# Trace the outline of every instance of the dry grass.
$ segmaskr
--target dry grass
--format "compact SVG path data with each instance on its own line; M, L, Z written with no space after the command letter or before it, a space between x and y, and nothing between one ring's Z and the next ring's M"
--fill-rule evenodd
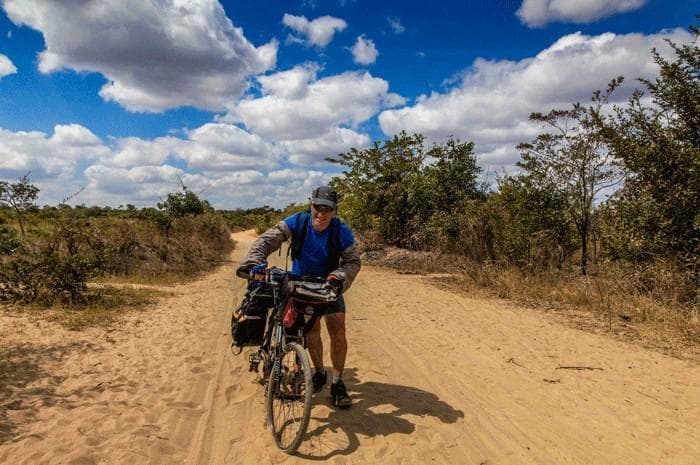
M205 275L209 271L203 271L182 272L152 272L150 273L142 271L127 276L121 275L114 275L104 276L99 280L99 284L121 286L127 285L144 286L175 286L185 284L200 278ZM217 264L225 263L222 261Z
M129 313L135 311L142 311L156 302L160 298L168 296L167 292L151 289L141 289L125 287L101 286L91 286L85 303L80 305L73 305L57 304L49 306L39 305L7 305L13 312L22 313L34 318L39 318L59 324L69 330L79 331L89 327L107 327L117 324Z
M463 258L427 252L414 252L392 248L380 251L376 250L365 252L365 262L395 268L405 272L450 274L430 278L434 284L471 295L495 297L511 300L529 308L547 311L573 326L595 332L609 334L617 338L680 357L695 359L700 357L700 311L697 304L689 303L696 291L688 275L679 272L669 263L660 262L646 268L625 267L615 264L606 264L592 267L588 276L582 276L575 271L565 272L554 270L525 271L512 266L475 264Z

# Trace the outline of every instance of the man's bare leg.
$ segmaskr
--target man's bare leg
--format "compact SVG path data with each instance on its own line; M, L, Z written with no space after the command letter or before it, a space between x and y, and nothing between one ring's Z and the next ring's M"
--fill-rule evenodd
M333 368L333 380L339 379L342 375L346 358L347 350L347 343L345 327L345 313L343 312L329 314L325 316L327 329L330 337L331 347L331 360Z
M305 335L307 346L314 368L318 371L324 369L323 360L323 345L321 335L321 328L320 317L311 330Z

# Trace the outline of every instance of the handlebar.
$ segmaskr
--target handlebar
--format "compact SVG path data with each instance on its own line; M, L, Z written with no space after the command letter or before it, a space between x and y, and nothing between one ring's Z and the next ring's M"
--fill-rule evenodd
M266 270L264 280L256 282L263 283L262 286L269 285L270 287L280 289L289 296L311 303L329 303L338 300L338 290L325 279L307 276L299 276L275 267L271 267Z

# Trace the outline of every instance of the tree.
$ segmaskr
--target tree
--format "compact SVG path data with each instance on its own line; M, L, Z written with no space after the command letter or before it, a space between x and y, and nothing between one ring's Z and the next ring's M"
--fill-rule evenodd
M484 218L482 209L485 187L478 182L481 169L477 165L473 142L461 142L457 139L450 138L442 144L434 144L427 154L429 163L424 167L419 200L420 210L418 220L420 227L419 242L428 246L435 246L444 251L466 255L475 260L480 261L493 256L490 246L490 229Z
M489 221L493 229L495 246L500 253L515 263L531 267L553 265L561 269L565 258L577 247L573 246L572 229L566 217L567 201L562 192L549 183L542 182L535 174L522 174L517 176L507 176L499 179L499 189L487 199Z
M178 218L189 215L199 215L211 210L211 207L207 201L201 199L193 192L185 188L182 192L172 193L168 194L166 200L157 204L158 208L165 211L171 218Z
M552 110L548 114L534 113L530 114L530 120L541 123L549 131L537 136L533 142L517 145L523 159L517 164L527 173L533 175L549 188L553 189L563 195L567 204L566 212L578 231L581 250L580 272L585 275L587 271L589 237L592 227L592 217L596 196L604 189L612 187L621 181L622 175L613 153L609 149L601 137L596 124L596 115L600 115L615 87L621 82L623 78L616 78L604 93L598 91L593 94L593 103L589 108L577 103L567 110Z
M327 161L347 167L349 170L343 172L343 177L334 178L331 183L343 199L343 215L358 229L370 229L376 226L382 238L391 244L409 246L417 206L416 199L420 184L423 165L426 156L423 136L417 134L411 135L402 132L390 139L383 142L375 142L372 147L361 150L353 148L347 153L340 154L335 158L328 158Z
M468 234L463 234L463 226L473 219L471 212L466 219L461 216L466 211L474 212L474 205L468 205L469 201L483 197L483 190L477 181L481 169L476 165L473 143L450 139L441 144L435 144L426 152L423 135L402 132L383 142L375 142L372 147L362 150L352 149L348 152L326 160L350 168L331 182L343 199L341 214L358 230L376 230L382 239L390 244L417 249L440 245L446 248L464 250L458 239L478 235L481 224L474 223Z
M11 208L17 216L18 221L20 228L21 236L23 239L25 235L24 220L24 213L30 209L36 207L35 202L39 192L38 188L29 182L29 173L19 178L19 182L11 184L4 181L0 181L0 204Z
M596 121L606 142L610 145L614 154L623 162L626 174L624 188L610 201L609 212L615 215L616 228L635 238L633 250L626 250L634 257L643 259L658 256L675 256L698 271L700 250L700 48L698 44L700 29L691 26L694 38L690 44L681 45L668 41L675 54L675 60L666 60L654 49L652 53L654 61L659 67L659 77L654 80L640 80L651 98L651 104L646 103L642 89L635 91L625 107L617 107L613 115L598 115Z
M431 202L435 208L450 212L466 200L482 196L483 189L478 182L478 178L481 172L481 168L477 166L473 142L462 143L458 140L450 138L443 144L435 144L427 155L435 161L428 165L424 170L429 182L428 186L432 192Z

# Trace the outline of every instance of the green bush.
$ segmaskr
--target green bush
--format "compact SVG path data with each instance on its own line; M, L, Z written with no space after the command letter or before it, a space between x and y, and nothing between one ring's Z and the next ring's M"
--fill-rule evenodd
M68 218L55 222L53 232L42 241L26 245L22 254L11 258L0 266L0 299L29 302L34 301L50 304L58 300L76 304L83 302L88 281L100 275L103 259L100 255L101 250L92 246L96 241L92 228L88 225L78 223L75 219Z
M21 243L17 237L15 230L6 224L2 218L0 218L0 255L10 255L21 248Z

